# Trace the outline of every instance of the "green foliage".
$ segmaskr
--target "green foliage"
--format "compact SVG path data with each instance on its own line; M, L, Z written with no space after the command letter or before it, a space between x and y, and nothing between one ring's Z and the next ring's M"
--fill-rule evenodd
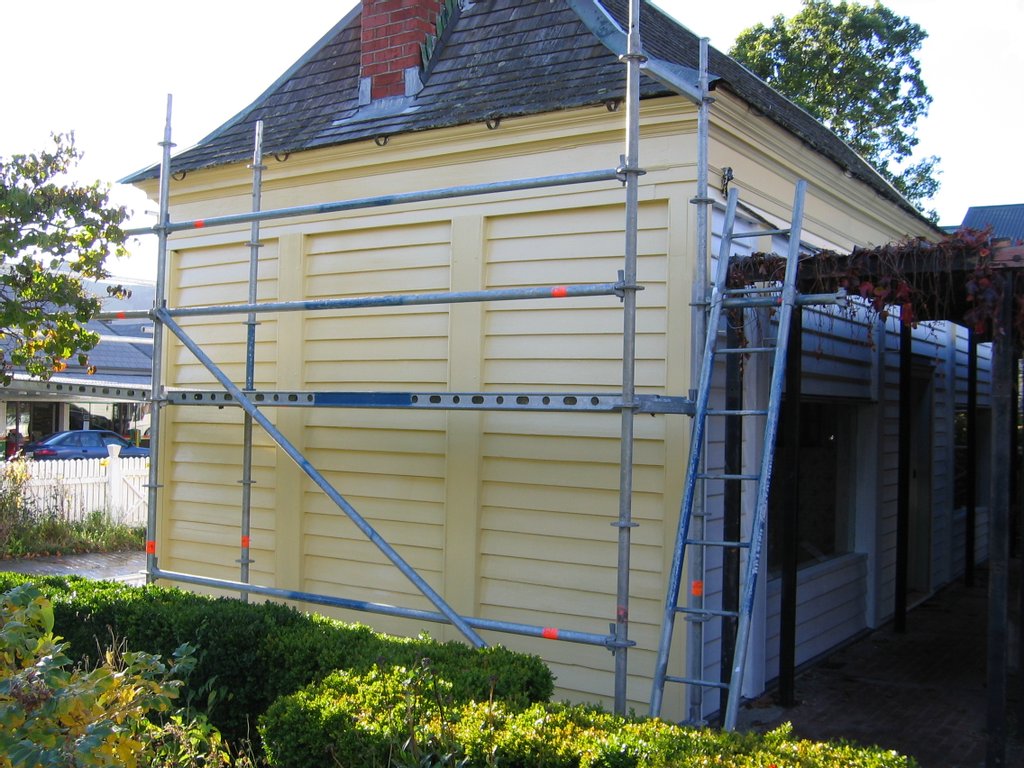
M114 636L125 639L129 646L165 656L185 642L197 647L195 669L182 690L183 701L205 712L230 741L253 736L256 718L279 696L292 693L340 668L365 673L377 663L413 667L426 657L453 687L452 695L460 699L485 699L492 694L522 704L549 698L553 689L553 675L537 657L514 653L499 647L477 650L457 642L441 643L425 637L411 639L383 636L362 625L349 625L325 617L308 615L276 603L245 603L229 598L215 599L182 591L152 586L140 587L68 577L35 577L33 582L53 601L56 624L79 660L93 655ZM0 589L29 580L21 575L0 573Z
M820 743L796 740L789 725L762 736L683 727L658 720L619 717L592 707L537 702L519 710L497 700L475 701L458 698L429 665L416 668L375 668L364 674L338 673L274 703L259 723L266 756L271 766L301 768L312 765L361 766L446 766L524 768L676 768L691 766L731 768L761 768L774 765L807 768L912 768L914 762L889 750L860 747L843 742Z
M59 508L49 508L48 504L35 501L27 493L28 473L25 461L14 461L0 464L0 558L82 552L107 552L131 550L141 550L144 544L144 528L115 523L103 510L95 510L82 520L67 520Z
M867 160L909 200L918 205L938 191L937 157L930 157L908 166L902 166L919 142L914 130L918 119L927 114L930 101L916 54L928 34L908 18L899 16L878 2L868 6L854 2L822 0L804 0L802 11L788 19L777 14L769 26L759 23L741 32L729 54L819 120Z
M0 595L0 768L44 768L122 766L201 766L228 765L228 755L219 736L205 721L188 718L179 711L163 722L157 716L169 712L182 684L175 677L187 674L194 662L189 645L178 647L168 664L156 655L115 649L105 652L103 664L90 668L72 668L63 644L54 635L55 616L52 606L33 585L25 584Z
M32 509L26 501L25 487L29 478L23 462L10 462L4 466L0 478L0 557L8 556L12 548L12 542L19 541L24 531L30 527L32 522Z
M87 352L97 344L99 336L85 329L84 324L100 310L100 301L85 290L82 280L107 277L103 262L112 254L125 255L123 224L127 210L110 205L107 190L98 184L81 185L68 181L65 175L80 158L72 134L54 134L53 148L29 155L0 156L0 338L6 341L0 349L0 381L9 383L14 369L22 367L32 375L45 379L67 367L69 358L87 366ZM126 293L117 287L112 293Z

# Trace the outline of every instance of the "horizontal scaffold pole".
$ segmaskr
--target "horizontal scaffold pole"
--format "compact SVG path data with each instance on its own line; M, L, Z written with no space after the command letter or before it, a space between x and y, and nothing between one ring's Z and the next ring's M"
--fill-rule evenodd
M572 298L615 295L621 296L625 283L608 283L496 289L460 292L435 292L271 302L215 305L164 309L169 317L213 316L235 314L332 310L477 302ZM134 319L148 317L153 313L149 310L131 310L99 313L97 319Z
M579 393L411 392L389 391L322 391L246 390L246 395L256 406L359 408L451 410L495 410L578 412L619 412L625 405L621 393ZM657 395L635 395L632 408L638 413L693 415L693 402L684 397ZM231 394L223 390L195 390L173 389L165 391L165 402L170 405L208 405L220 407L237 404Z
M324 214L454 198L605 181L622 181L622 175L618 169L603 169L598 170L473 185L467 185L307 205L247 212L178 222L169 222L163 226L157 226L127 230L126 234L131 236L198 229L312 215Z
M182 583L251 593L286 600L292 600L346 609L438 623L451 623L442 613L299 591L290 590L219 579L172 571L156 570L153 577ZM556 628L471 617L462 617L466 624L478 630L486 630L613 648L617 645L614 636ZM630 641L627 645L634 646L634 642Z
M191 337L162 309L156 309L154 317L176 336L179 340L237 401L243 409L278 445L296 464L391 562L475 647L484 647L486 643L441 596L400 555L326 478L302 454L258 408L251 402L246 394L232 382Z

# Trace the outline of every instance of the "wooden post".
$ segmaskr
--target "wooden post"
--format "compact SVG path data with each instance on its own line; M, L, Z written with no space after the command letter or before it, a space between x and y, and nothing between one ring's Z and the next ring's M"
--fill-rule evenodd
M896 632L901 633L906 631L908 566L909 539L910 467L911 444L910 440L912 383L912 329L902 316L900 320L899 371L899 419L898 464L897 526L895 587L893 627Z
M966 586L970 587L974 586L976 541L977 461L977 360L978 354L976 332L969 328L968 335L969 352L968 361L967 421L967 437L966 476L967 498L965 529L965 570L964 577Z
M724 515L722 536L724 541L739 541L742 536L742 482L737 480L725 480L723 494ZM723 583L722 608L726 611L738 611L740 583L740 555L738 547L723 547ZM743 416L727 416L725 420L724 471L729 474L742 474ZM743 409L743 376L741 355L726 355L726 383L725 408L731 410ZM722 617L721 666L721 682L730 683L736 639L737 621L734 617ZM743 322L743 310L727 313L727 348L739 348L742 344Z
M988 695L986 768L1000 768L1006 764L1006 718L1008 619L1008 587L1010 474L1014 465L1010 453L1012 416L1013 340L1013 273L1008 271L1003 274L1002 297L993 347L992 376L992 438L990 493L987 664L987 687Z
M123 501L123 470L120 456L121 446L117 444L111 444L107 446L108 453L106 497L108 514L112 522L123 523L125 511Z
M787 351L786 374L786 396L780 433L783 437L784 450L777 474L782 483L781 513L777 522L781 527L781 555L782 579L779 652L779 704L788 707L795 706L795 664L797 608L797 583L800 491L800 404L802 393L802 307L796 306L793 311Z

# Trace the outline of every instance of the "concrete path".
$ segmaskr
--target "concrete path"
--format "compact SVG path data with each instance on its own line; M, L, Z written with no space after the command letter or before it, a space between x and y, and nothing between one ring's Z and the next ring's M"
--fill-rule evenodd
M20 559L0 560L0 571L4 571L28 574L53 575L76 575L99 580L119 581L136 585L145 584L146 555L142 552L117 552L113 553L77 554Z

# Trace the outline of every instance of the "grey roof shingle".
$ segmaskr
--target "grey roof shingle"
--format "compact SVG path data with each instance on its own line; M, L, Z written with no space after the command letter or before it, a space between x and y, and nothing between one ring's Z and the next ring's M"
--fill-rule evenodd
M981 230L991 227L993 237L1000 238L1009 238L1015 241L1024 240L1024 204L1009 204L1005 205L973 206L969 208L961 226Z
M264 120L264 153L282 154L377 137L481 122L497 117L515 117L600 104L624 96L625 80L621 62L584 26L577 13L563 0L478 0L462 12L437 52L423 89L415 96L360 108L358 103L360 18L358 5L247 109L171 161L173 171L180 172L245 161L251 158L253 129L256 120ZM825 127L725 54L711 48L709 69L719 82L763 114L906 210L917 212L879 174ZM642 7L641 34L644 51L668 61L693 68L698 67L699 41L696 35L647 2ZM628 14L628 0L601 0L610 13L625 28ZM640 88L642 98L669 94L665 87L644 76ZM130 184L157 177L158 168L153 165L122 180Z

